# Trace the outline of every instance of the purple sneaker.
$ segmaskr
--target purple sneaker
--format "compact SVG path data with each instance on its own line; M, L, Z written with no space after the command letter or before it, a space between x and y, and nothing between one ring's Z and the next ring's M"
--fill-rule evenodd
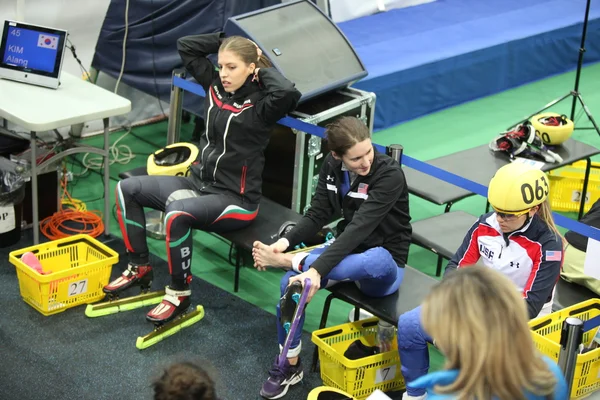
M290 365L288 360L286 358L283 368L279 367L277 357L269 372L269 377L265 382L260 390L260 394L263 398L270 399L278 399L282 397L287 393L289 386L299 383L303 378L303 372L301 363L299 358L297 365Z

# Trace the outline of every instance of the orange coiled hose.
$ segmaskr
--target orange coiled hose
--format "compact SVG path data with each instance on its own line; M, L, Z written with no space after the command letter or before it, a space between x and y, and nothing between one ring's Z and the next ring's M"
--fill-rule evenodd
M87 211L85 203L71 197L67 189L66 175L61 181L62 192L60 210L40 222L39 226L43 235L52 240L60 239L77 234L87 234L95 238L104 232L104 225L102 219L102 212L95 210L91 211Z

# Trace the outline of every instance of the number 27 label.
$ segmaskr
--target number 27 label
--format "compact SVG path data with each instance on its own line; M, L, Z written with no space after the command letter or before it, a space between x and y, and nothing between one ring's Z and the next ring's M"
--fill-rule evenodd
M81 294L86 293L88 289L88 281L89 280L85 279L80 281L70 283L68 289L68 294L69 296L73 296Z
M377 384L386 381L394 379L394 378L396 374L397 365L393 365L388 367L377 369L376 372L375 383Z

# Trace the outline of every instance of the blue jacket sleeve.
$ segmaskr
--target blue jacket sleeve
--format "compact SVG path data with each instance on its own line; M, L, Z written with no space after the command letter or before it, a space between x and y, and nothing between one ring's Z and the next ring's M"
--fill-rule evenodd
M553 400L568 400L569 398L568 387L565 379L562 372L556 363L555 363L548 357L544 356L543 358L557 379L557 384L555 388Z
M542 242L541 250L541 254L536 255L533 261L534 263L531 273L523 291L523 297L526 301L529 315L530 318L536 318L544 304L550 300L555 286L559 278L562 262L563 251L561 238L553 232L551 232L548 239Z

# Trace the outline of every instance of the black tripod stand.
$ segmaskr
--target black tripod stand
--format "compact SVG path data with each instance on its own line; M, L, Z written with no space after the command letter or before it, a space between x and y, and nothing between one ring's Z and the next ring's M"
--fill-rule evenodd
M584 102L579 91L579 85L585 50L585 45L591 0L587 0L581 41L577 66L575 84L574 89L560 98L556 99L549 103L539 110L522 120L518 124L525 122L534 116L561 102L569 97L573 96L571 112L570 117L571 121L575 122L575 113L577 101L579 101L588 118L594 127L578 128L574 129L595 129L599 136L600 134L600 129L596 123L588 108ZM516 125L516 124L508 128L510 129Z

